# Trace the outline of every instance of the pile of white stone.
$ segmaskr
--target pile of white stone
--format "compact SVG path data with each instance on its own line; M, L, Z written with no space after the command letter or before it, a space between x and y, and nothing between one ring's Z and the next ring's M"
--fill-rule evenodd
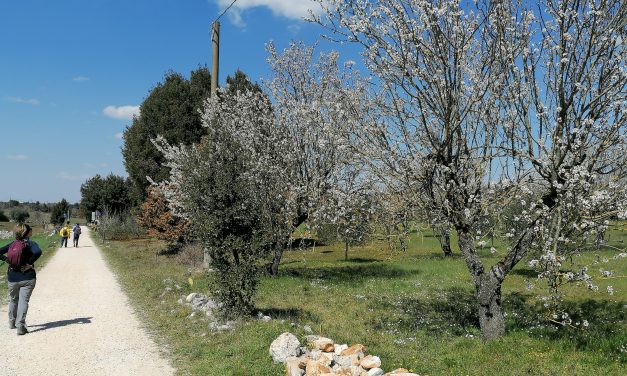
M419 376L402 368L387 373L381 368L381 361L378 356L366 355L366 348L360 344L349 346L345 344L337 344L331 339L314 335L306 336L307 346L302 346L296 335L286 332L273 341L269 351L275 363L285 363L286 376L393 376Z
M189 316L190 319L196 316L196 312L202 312L209 321L209 328L214 331L226 331L234 329L236 322L234 321L226 321L224 322L218 318L215 311L220 308L220 304L203 294L199 293L190 293L187 297L179 299L179 304L187 304L192 308L192 312Z
M13 232L4 230L0 230L0 239L12 239L14 236Z

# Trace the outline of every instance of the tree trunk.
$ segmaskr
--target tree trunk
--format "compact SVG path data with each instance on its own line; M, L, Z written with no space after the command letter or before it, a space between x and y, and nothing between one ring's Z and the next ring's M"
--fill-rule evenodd
M595 240L595 248L597 252L599 250L602 243L604 242L605 238L605 231L597 231L596 237Z
M478 310L480 326L483 341L485 342L496 339L504 335L505 331L505 321L502 307L501 292L501 282L491 273L480 277L480 285L477 285L476 292L478 303Z
M497 263L486 273L483 264L479 258L474 247L472 235L464 228L458 228L458 244L476 288L476 295L478 307L478 314L481 332L483 341L488 341L496 339L505 334L505 324L502 306L501 295L501 287L505 274L502 263Z
M279 265L281 261L284 250L290 242L290 236L287 236L284 244L279 244L275 245L273 253L273 257L271 262L268 266L268 271L271 276L278 276ZM293 230L294 229L298 228L302 223L306 221L308 217L308 213L301 213L296 216L292 221Z
M345 259L343 260L348 261L348 255L349 247L348 242L345 242L345 251L344 256L345 254Z
M441 226L439 225L434 227L434 232L441 245L441 247L445 257L451 257L453 254L451 247L450 237L451 231L450 226Z
M282 256L284 249L285 248L279 245L274 248L274 250L273 257L268 269L269 272L271 276L277 276L278 274L279 266Z
M441 244L443 252L445 257L452 257L453 253L451 248L450 237L450 231L449 229L441 238Z

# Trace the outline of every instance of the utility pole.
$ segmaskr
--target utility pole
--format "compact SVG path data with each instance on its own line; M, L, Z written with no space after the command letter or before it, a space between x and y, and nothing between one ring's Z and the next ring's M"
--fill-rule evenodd
M216 95L217 88L218 84L218 76L219 54L219 44L220 24L217 19L212 25L212 59L211 82L211 95L212 97Z

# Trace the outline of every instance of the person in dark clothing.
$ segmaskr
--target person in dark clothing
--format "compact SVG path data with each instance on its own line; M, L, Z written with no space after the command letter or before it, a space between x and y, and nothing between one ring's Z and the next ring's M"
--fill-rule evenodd
M26 241L26 246L22 252L21 262L19 266L13 265L9 265L7 274L9 295L9 307L8 311L9 327L12 329L16 328L18 336L28 333L25 321L28 308L29 301L36 284L36 273L34 264L42 253L40 248L36 242L30 240L32 233L32 228L26 224L18 224L15 228L14 232L16 241ZM7 253L11 244L0 247L0 260L7 261Z
M76 224L72 230L73 234L73 245L74 247L78 247L78 242L82 231L80 226L79 223L76 223Z

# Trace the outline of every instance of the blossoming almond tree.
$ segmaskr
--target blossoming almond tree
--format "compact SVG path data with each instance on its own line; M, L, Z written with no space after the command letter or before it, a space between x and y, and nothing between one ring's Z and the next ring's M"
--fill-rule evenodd
M342 134L348 125L363 121L362 113L365 97L365 84L358 79L352 71L350 62L343 67L338 64L339 55L334 52L322 54L315 60L314 47L310 47L294 42L280 54L271 42L268 46L268 61L273 71L273 77L265 84L273 106L276 126L286 138L284 146L280 150L289 162L284 166L286 178L290 183L289 189L285 194L288 198L290 218L288 237L275 248L270 271L275 276L290 233L308 219L318 213L329 212L325 206L332 202L333 191L337 190L342 177L343 166L350 164L351 156L350 148ZM256 134L252 133L245 138L254 138Z
M553 291L552 299L559 300L557 289L563 282L583 280L589 288L596 289L586 267L569 272L564 264L566 257L591 248L588 244L598 243L598 237L605 229L610 219L622 216L627 204L625 181L627 169L627 77L626 64L627 52L624 41L627 36L627 8L624 1L596 1L548 0L540 4L542 11L522 10L534 22L520 29L522 51L508 57L511 69L507 90L507 109L506 134L509 145L502 146L510 158L520 158L530 171L528 183L533 186L538 199L522 205L516 231L512 231L512 249L524 254L525 247L533 250L531 265L536 266ZM562 318L564 323L570 323L566 312L554 315ZM516 263L521 255L507 261Z
M500 280L487 271L474 246L474 231L487 198L484 194L485 182L498 151L497 131L500 118L499 95L503 72L496 58L500 48L509 48L489 21L491 16L479 11L466 13L456 1L343 1L321 2L328 18L313 18L319 23L331 29L335 34L363 45L366 64L378 81L382 97L381 105L382 121L370 123L355 129L355 137L375 168L381 168L380 176L387 176L406 187L407 192L416 196L435 218L444 218L455 227L459 235L459 246L476 286L482 332L486 338L495 338L503 333L504 323L500 297Z
M624 181L625 131L625 58L624 54L625 8L620 1L548 1L531 10L523 9L517 2L392 0L318 0L326 12L324 17L313 15L311 19L332 31L332 37L362 44L365 63L375 77L383 99L380 107L383 120L354 128L354 136L375 167L413 191L437 217L446 218L457 231L459 247L476 288L479 320L484 341L496 338L504 333L505 325L501 299L501 286L506 276L523 258L528 250L542 243L557 251L555 232L544 230L561 209L582 213L595 199L573 208L565 197L592 193L590 181L601 181L595 177L610 172L614 173L613 181ZM518 214L520 229L509 234L511 242L502 259L488 268L474 245L485 216L498 217L506 202L522 195L532 187L539 198ZM612 189L613 194L593 196L602 197L615 207L625 200L623 194ZM546 119L542 122L531 118L531 108ZM527 45L537 42L545 47L536 51ZM558 65L539 65L543 57ZM574 34L568 32L573 26L581 30ZM545 32L536 22L539 18L541 25L549 26ZM564 229L565 222L553 228Z

